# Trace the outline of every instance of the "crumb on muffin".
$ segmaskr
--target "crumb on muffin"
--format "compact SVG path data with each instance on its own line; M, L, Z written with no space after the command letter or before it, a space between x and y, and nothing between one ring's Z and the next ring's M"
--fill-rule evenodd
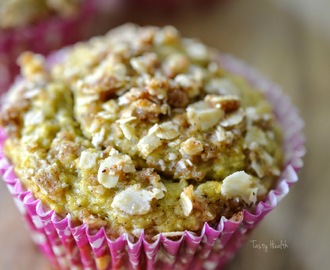
M269 104L263 94L255 89L243 78L227 72L221 65L216 52L197 40L185 38L172 26L158 27L144 27L128 24L111 30L108 34L75 45L65 50L61 60L51 65L41 56L26 52L19 59L23 77L10 91L0 117L0 123L8 135L5 145L5 153L14 165L15 172L26 187L47 206L63 216L70 212L73 219L88 223L91 229L105 226L110 237L115 237L126 232L137 236L143 230L151 237L159 233L178 234L185 230L198 232L206 221L215 226L221 216L230 218L244 209L252 209L274 185L282 167L281 131Z

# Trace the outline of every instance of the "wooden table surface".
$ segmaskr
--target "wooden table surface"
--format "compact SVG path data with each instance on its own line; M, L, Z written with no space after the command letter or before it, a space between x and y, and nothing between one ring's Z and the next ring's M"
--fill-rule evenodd
M305 127L307 154L304 160L305 164L300 173L300 180L291 190L290 194L266 218L254 232L235 258L225 269L230 270L266 269L270 270L285 269L297 270L330 269L330 217L329 213L330 193L330 145L329 141L330 127L330 109L330 39L321 28L322 24L315 25L274 2L263 0L238 0L226 2L207 11L200 10L191 11L169 16L156 12L144 11L124 13L120 22L130 21L142 24L174 24L185 36L198 37L208 44L223 51L231 53L251 64L283 87L299 110L306 123ZM2 181L0 181L0 270L46 270L50 268L44 258L39 254L26 233L20 217ZM282 239L288 246L284 249L257 249L252 243L269 245L271 241L278 244Z

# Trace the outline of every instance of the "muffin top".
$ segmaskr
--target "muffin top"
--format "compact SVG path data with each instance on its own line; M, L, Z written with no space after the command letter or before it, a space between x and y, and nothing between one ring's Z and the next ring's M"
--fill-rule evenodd
M58 14L62 16L72 16L76 11L79 4L84 0L0 0L0 28L8 28L24 26L28 24L32 23L49 15L54 14Z
M0 124L8 135L4 149L7 156L14 165L15 172L26 187L47 206L63 217L69 212L74 220L88 223L90 228L105 227L111 238L127 232L137 236L144 230L149 237L161 232L169 235L186 230L198 232L206 221L215 226L221 216L230 218L244 209L251 209L273 186L281 171L282 161L281 132L270 105L262 93L254 88L243 78L228 72L221 66L217 53L198 41L181 37L179 32L173 27L144 27L128 24L111 31L106 35L62 50L46 60L41 56L26 52L19 59L22 77L10 90L0 116Z

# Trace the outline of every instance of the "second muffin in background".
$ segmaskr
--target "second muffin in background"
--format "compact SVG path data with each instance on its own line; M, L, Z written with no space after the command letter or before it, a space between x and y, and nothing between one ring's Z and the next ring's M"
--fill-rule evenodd
M0 0L0 93L6 92L19 72L19 70L16 60L20 53L27 50L42 54L47 54L52 51L85 39L89 38L94 35L103 33L115 24L117 20L116 14L120 9L120 1L116 0L72 0L68 1L58 0Z

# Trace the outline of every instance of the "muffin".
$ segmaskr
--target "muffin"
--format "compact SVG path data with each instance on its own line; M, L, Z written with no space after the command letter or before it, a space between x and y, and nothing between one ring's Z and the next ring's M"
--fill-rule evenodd
M6 28L19 27L35 21L46 16L51 13L57 13L63 16L70 16L77 11L78 5L81 0L61 1L38 1L34 0L26 1L16 0L4 1L2 0L0 4L1 4L0 15L0 24L1 28Z
M13 195L20 198L32 231L44 236L41 246L56 264L62 267L82 266L101 269L147 267L196 267L192 269L221 267L244 241L248 233L263 216L277 204L277 200L289 191L287 182L296 181L295 170L301 166L302 145L300 120L285 98L263 83L262 92L256 88L261 80L251 70L194 39L183 38L174 27L144 27L128 24L112 30L108 34L64 49L47 58L27 52L20 56L21 76L8 92L1 111L0 124L2 128L3 153L2 172L8 185L14 188ZM278 102L286 102L283 109L292 117L282 118L275 106ZM292 131L289 138L282 134L289 124ZM59 246L68 253L58 253Z
M104 19L104 15L117 8L115 0L108 1L100 0L93 1L89 0L72 0L68 1L40 0L1 0L0 5L0 93L5 91L18 73L19 69L16 63L16 59L20 53L26 50L31 50L37 53L47 54L51 51L73 43L90 37L96 33L100 33L97 28L100 28L100 20L104 25L109 25L110 21Z

